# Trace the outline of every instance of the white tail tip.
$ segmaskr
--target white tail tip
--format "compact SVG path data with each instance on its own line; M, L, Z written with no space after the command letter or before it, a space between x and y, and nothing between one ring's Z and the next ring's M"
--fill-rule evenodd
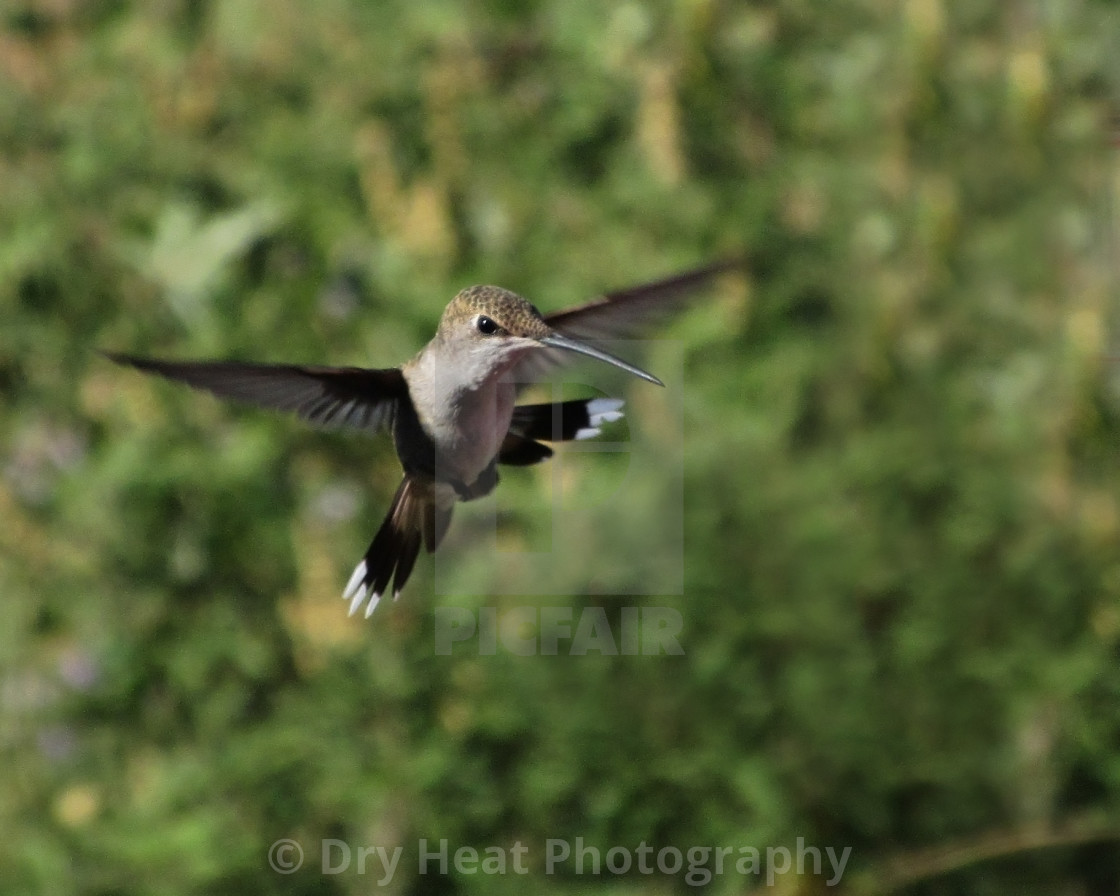
M345 588L342 596L344 600L348 600L354 595L365 590L362 586L367 572L367 566L364 558L355 568Z

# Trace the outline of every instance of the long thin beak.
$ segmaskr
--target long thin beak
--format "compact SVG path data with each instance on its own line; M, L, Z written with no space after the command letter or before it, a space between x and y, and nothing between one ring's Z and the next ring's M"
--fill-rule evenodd
M660 386L665 386L661 380L639 368L628 363L606 352L579 341L574 340L558 333L554 332L539 340L542 345L552 348L558 348L582 354L613 365L631 374Z

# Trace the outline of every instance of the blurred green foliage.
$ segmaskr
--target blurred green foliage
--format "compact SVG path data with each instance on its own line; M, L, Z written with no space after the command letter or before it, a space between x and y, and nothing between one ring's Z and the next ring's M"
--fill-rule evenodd
M53 894L368 893L381 874L321 873L320 841L406 848L389 893L690 892L682 875L544 875L545 842L580 837L593 846L851 846L839 893L1115 893L1120 887L1120 381L1115 364L1116 233L1110 205L1120 191L1120 163L1109 146L1109 113L1120 79L1118 19L1111 4L921 0L602 2L191 0L10 0L0 11L0 626L0 892ZM382 366L407 359L431 334L445 301L470 282L499 282L550 309L745 247L752 261L749 283L723 282L663 333L680 345L683 466L629 477L572 543L588 561L633 553L683 490L684 594L591 598L586 569L563 570L569 595L534 597L532 549L548 549L550 471L508 472L497 499L509 565L461 549L439 566L469 594L440 597L425 559L403 600L367 623L347 619L338 592L381 516L399 477L389 445L243 410L109 366L94 350ZM682 656L436 655L432 620L442 601L467 606L671 606L683 613ZM532 877L416 873L419 838L479 847L527 845ZM673 424L640 384L627 387L637 450L672 454ZM621 473L596 456L564 461L568 488L613 490ZM280 837L300 842L308 861L289 876L269 870L268 847ZM790 873L777 880L783 893L823 892L824 878ZM766 881L725 873L706 890L736 894ZM631 569L607 570L602 590L626 586ZM649 367L674 357L653 344Z

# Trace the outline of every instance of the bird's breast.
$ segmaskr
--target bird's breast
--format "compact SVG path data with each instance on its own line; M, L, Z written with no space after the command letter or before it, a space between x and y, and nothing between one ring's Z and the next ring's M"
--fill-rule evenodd
M470 487L495 459L509 429L516 397L515 388L512 383L498 381L486 382L470 388L453 385L441 389L436 382L409 383L418 422L435 448L435 476L437 480L459 482Z

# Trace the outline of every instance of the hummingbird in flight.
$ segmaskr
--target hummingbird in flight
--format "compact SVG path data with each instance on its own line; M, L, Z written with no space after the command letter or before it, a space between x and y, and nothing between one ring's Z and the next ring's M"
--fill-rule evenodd
M371 434L390 431L404 474L386 517L342 593L352 616L364 606L367 619L389 589L396 599L413 571L421 546L434 553L447 531L455 503L488 496L498 482L497 465L530 466L554 454L546 443L598 436L601 425L621 419L623 402L609 397L517 406L518 388L578 354L612 365L653 384L664 385L658 378L596 346L595 341L624 337L677 307L683 299L723 272L741 268L741 261L721 261L664 279L608 293L583 305L543 315L522 296L497 286L474 286L461 290L446 307L434 338L403 366L377 369L226 361L169 361L105 352L109 360L187 384L226 399L294 413L314 425L357 428Z

